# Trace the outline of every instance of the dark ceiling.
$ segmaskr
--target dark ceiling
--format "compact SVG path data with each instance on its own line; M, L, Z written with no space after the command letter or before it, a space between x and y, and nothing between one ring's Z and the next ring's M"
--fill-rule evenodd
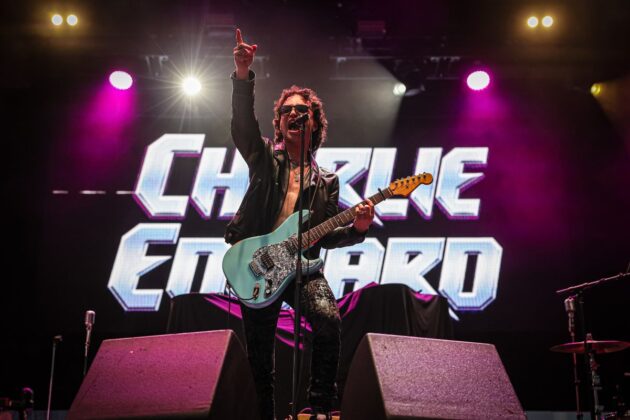
M587 83L624 75L630 66L630 3L624 0L598 1L575 0L550 2L485 0L481 1L432 1L391 0L386 2L373 0L301 1L294 0L234 1L189 0L179 1L151 0L65 1L51 2L37 1L3 2L3 52L11 66L4 65L1 86L8 89L30 85L34 80L55 78L70 68L75 76L88 75L103 65L121 64L142 66L148 55L162 54L172 56L189 49L200 55L230 55L235 27L241 27L247 39L262 46L260 54L289 65L296 55L305 60L325 60L333 56L372 56L408 60L418 67L426 57L454 55L502 67L504 77L567 77ZM524 22L530 14L541 15L552 14L556 22L552 29L527 30ZM57 11L62 14L73 12L80 17L76 28L51 26L50 15Z

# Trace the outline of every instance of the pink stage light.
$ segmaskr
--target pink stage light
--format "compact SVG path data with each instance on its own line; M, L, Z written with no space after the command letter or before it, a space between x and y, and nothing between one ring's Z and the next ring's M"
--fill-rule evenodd
M133 84L133 79L130 74L124 71L115 71L110 74L109 79L110 84L115 88L119 90L126 90L130 88Z
M490 83L490 78L489 74L485 71L479 70L480 71L475 71L469 74L466 80L468 87L472 90L476 91L480 91L488 87Z

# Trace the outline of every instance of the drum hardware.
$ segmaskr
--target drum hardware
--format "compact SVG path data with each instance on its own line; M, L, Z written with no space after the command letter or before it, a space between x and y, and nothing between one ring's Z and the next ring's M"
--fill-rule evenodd
M611 353L621 351L630 348L630 342L612 340L600 341L592 340L592 337L588 339L588 345L594 353L599 354ZM558 345L551 347L550 350L556 352L567 353L584 354L585 347L584 342L580 341L581 342L571 342Z
M5 397L0 397L0 417L5 418L2 414L6 410L13 410L18 412L17 418L20 420L26 420L32 417L32 410L34 406L34 394L31 388L26 387L21 390L20 398L15 400ZM13 418L13 416L9 413L7 418Z
M581 409L577 360L577 354L584 354L586 370L586 377L590 377L589 386L591 393L591 418L596 419L607 418L603 411L603 407L599 403L599 392L602 388L599 376L597 372L598 365L595 359L595 355L620 351L630 347L630 343L612 340L604 341L594 341L591 332L585 332L584 291L611 281L630 278L630 263L626 272L617 275L588 282L555 291L557 294L572 293L564 302L568 318L568 326L571 342L551 347L551 350L556 352L571 353L573 360L573 366L574 382L576 398L577 418L582 420L583 416ZM579 313L581 330L583 341L576 341L575 332L575 313ZM577 301L577 309L575 304Z

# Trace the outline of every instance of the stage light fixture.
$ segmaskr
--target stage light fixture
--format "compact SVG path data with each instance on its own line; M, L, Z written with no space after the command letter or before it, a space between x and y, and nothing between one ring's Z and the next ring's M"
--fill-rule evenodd
M593 96L599 96L601 93L602 89L602 85L599 83L595 83L591 85L590 91Z
M399 82L395 84L393 88L393 94L396 96L403 96L405 93L407 89L405 84Z
M56 26L60 26L63 22L63 18L62 16L58 14L54 14L51 19L52 24Z
M527 20L527 24L530 28L534 28L538 26L539 22L538 18L534 16L530 16Z
M79 18L76 16L78 15L68 15L66 18L66 23L71 26L76 26L78 22L79 24Z
M490 82L490 78L489 74L485 71L481 70L477 70L469 74L466 80L467 85L471 90L476 91L480 91L485 89L489 86Z
M543 17L541 22L542 24L545 28L549 28L553 25L554 21L554 19L550 16L548 15Z
M182 84L182 88L184 92L187 96L194 96L200 92L202 88L200 81L194 77L188 77L183 80Z
M109 77L109 81L111 85L115 88L119 90L126 90L130 88L133 84L133 79L131 75L127 72L118 70L111 73Z

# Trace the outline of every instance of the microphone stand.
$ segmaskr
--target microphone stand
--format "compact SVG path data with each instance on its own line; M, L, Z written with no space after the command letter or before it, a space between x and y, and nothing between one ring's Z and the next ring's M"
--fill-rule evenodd
M46 420L50 420L51 416L51 406L53 383L54 373L56 357L56 348L58 343L62 342L62 335L58 335L53 337L52 346L52 357L50 377L49 384L48 396L46 416Z
M86 336L86 340L84 346L83 377L85 377L87 373L88 366L88 362L89 350L91 342L91 337L94 321L95 314L92 310L86 312L85 317Z
M609 277L599 279L591 282L587 282L577 285L562 289L556 291L557 294L570 293L575 291L579 293L580 292L607 282L618 280L626 278L630 278L630 271L625 273L620 273L616 275Z
M302 254L303 214L302 216L303 202L304 166L305 126L307 119L301 125L300 160L300 166L299 177L300 183L298 197L298 230L297 234L298 250L296 257L296 273L294 295L294 337L293 360L292 383L292 400L291 407L292 419L297 420L297 408L299 365L299 345L301 325L301 304L302 272Z

